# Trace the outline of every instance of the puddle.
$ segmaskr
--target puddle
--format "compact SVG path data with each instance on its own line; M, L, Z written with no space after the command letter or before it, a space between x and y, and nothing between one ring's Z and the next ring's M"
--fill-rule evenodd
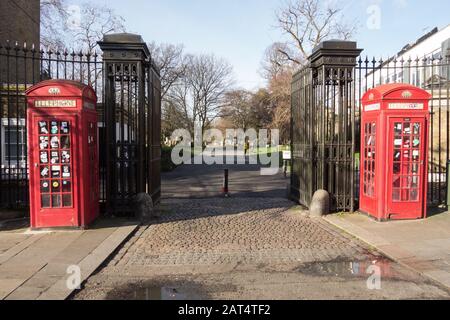
M400 276L393 268L393 262L387 258L377 257L370 261L360 261L356 262L346 261L334 261L322 263L316 262L303 265L296 269L296 271L307 275L316 276L324 276L346 278L366 278L376 272L386 279L398 278Z
M186 293L179 290L181 289L166 287L152 287L148 288L142 288L135 290L133 298L135 300L157 301L160 300L167 301L171 301L188 300L193 298Z
M167 285L160 285L153 283L145 284L144 282L139 284L126 284L107 293L107 300L128 300L151 301L169 301L192 300L201 300L205 296L200 294L200 288L195 284L191 284L184 286L175 284Z

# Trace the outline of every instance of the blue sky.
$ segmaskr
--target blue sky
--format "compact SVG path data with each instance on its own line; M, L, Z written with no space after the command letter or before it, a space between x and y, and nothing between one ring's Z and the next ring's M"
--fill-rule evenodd
M254 89L265 83L259 74L261 61L265 50L271 43L282 39L280 32L274 26L274 11L282 5L283 0L116 0L90 0L102 4L106 3L126 19L128 31L141 34L146 41L152 41L185 45L186 51L193 53L213 53L217 56L227 59L233 66L237 85L249 89ZM350 21L357 21L359 28L355 38L361 48L365 49L366 54L380 56L390 55L401 49L404 45L417 39L435 26L441 28L450 24L450 0L323 0L337 2L344 10L345 17ZM379 6L381 14L380 29L372 30L367 27L368 14L367 10L373 5ZM71 0L76 3L81 1Z

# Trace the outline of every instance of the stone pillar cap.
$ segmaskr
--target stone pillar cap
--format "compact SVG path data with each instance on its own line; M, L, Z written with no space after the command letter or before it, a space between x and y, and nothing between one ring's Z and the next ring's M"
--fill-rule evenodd
M117 33L115 34L110 34L104 35L103 40L102 42L111 43L135 44L138 43L145 43L141 35L129 33Z

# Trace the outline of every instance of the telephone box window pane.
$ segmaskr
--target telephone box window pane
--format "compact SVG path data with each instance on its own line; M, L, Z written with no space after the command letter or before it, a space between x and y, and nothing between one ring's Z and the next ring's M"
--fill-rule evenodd
M410 177L404 177L402 180L402 188L409 188L407 189L411 188L411 186L412 178Z
M374 174L376 170L376 165L375 161L376 157L376 133L377 129L376 127L376 123L365 123L365 135L364 140L365 144L364 155L364 194L369 197L375 196L375 179Z
M410 150L405 150L403 153L403 157L404 161L410 161L411 155Z
M410 148L411 146L411 138L409 137L404 137L403 140L403 148Z
M59 164L60 160L59 162L59 152L57 151L52 151L51 154L51 164Z
M400 163L394 163L394 174L400 174L401 168L401 167Z
M418 189L412 189L410 195L410 201L419 201L419 196Z
M55 180L53 181L52 182L52 193L56 193L61 191L61 184L59 180Z
M405 202L409 202L410 200L410 189L403 189L402 192L402 201Z
M61 136L61 149L70 149L70 140L69 136Z
M400 201L400 189L394 189L393 192L393 197L392 195L393 201L397 202Z
M40 174L41 178L48 178L50 174L50 170L48 166L42 166L40 169Z
M64 166L63 165L62 174L62 178L71 178L71 175L70 166L66 166L68 165Z
M50 181L46 180L42 180L44 181L41 181L41 193L49 193L50 191Z
M393 186L395 188L400 188L401 186L401 181L400 177L394 177Z
M418 174L419 172L419 165L417 164L412 164L412 173L414 174Z
M41 207L44 208L48 208L52 207L50 205L50 195L41 195Z
M410 123L406 123L404 124L403 133L405 135L410 135L411 133L411 125Z
M39 133L41 134L45 134L43 135L49 134L48 125L48 123L44 121L40 121L39 124Z
M420 135L420 131L421 125L420 123L415 123L413 127L413 134L416 135Z
M61 199L61 195L52 195L52 207L55 208L61 208L62 206Z
M419 176L414 176L412 179L412 188L419 188Z
M420 148L420 144L421 144L420 138L419 136L415 136L414 138L413 136L413 147L416 148Z
M69 134L70 132L70 126L69 122L67 122L63 121L62 123L61 121L61 134Z
M404 163L403 166L403 174L410 174L410 167L409 163Z
M60 178L61 174L61 167L59 166L52 166L52 168L51 172L52 178Z
M72 195L63 195L63 207L72 207Z
M59 137L57 136L52 136L50 142L51 148L54 149L59 149L60 143Z
M70 151L62 151L61 154L62 163L65 164L71 163L70 162Z
M47 164L49 163L49 159L48 152L46 151L41 151L40 154L40 163L43 164Z
M400 161L401 159L401 150L399 149L395 149L394 152L394 161Z
M47 136L40 136L40 150L47 150L49 147L49 137Z
M59 125L57 121L52 121L51 124L51 134L55 135L58 134L59 134Z
M71 182L72 181L63 181L63 185L62 190L63 193L68 193L72 191Z
M400 136L402 133L403 126L402 123L395 123L394 127L394 131L396 136Z
M413 150L413 158L412 158L414 162L416 162L420 161L420 151L418 150Z

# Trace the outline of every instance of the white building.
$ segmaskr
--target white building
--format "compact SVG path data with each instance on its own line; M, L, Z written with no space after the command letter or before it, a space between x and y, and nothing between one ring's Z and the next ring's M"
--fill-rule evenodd
M415 42L407 45L395 55L381 65L381 67L367 74L367 81L369 87L390 83L407 83L427 89L431 88L433 84L441 83L450 79L449 69L447 66L447 57L450 53L450 25L440 30L436 28L419 39Z

